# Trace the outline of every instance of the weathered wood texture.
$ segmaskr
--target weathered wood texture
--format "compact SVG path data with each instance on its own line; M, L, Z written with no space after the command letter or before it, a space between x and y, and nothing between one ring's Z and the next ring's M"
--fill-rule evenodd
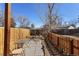
M20 39L27 39L25 38L30 37L30 29L18 28L11 28L10 31L10 51L12 51L15 47L16 49L16 45L15 42ZM4 28L2 27L0 27L0 55L3 55L3 50L4 46L3 48L4 42Z
M10 55L9 54L10 42L10 25L11 21L11 17L10 13L11 15L10 10L10 3L5 3L5 18L4 16L5 21L4 34L4 56Z
M79 38L77 37L65 35L60 35L52 33L48 33L48 39L49 39L51 43L53 43L56 48L60 51L62 51L64 55L79 55Z

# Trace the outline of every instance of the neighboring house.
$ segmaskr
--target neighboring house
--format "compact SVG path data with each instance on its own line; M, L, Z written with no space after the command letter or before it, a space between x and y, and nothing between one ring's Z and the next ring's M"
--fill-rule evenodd
M72 25L68 26L68 29L76 29L76 26L74 24L70 24Z
M68 29L75 29L75 27L73 26L69 26Z
M70 25L66 26L60 26L56 28L58 29L76 29L75 25Z

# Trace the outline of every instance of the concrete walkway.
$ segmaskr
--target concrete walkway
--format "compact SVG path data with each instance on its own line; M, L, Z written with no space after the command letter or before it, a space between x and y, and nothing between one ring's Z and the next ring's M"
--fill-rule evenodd
M22 41L22 43L24 43L23 46L20 52L18 52L20 55L24 55L24 56L50 56L49 52L46 46L46 44L45 41L44 41L42 36L33 36L32 38L29 39L26 39L26 40ZM19 50L18 48L17 50ZM16 52L15 53L16 54ZM21 52L21 53L20 53Z
M37 39L29 39L31 40L27 40L24 44L23 47L24 51L24 55L27 56L43 56L44 54L42 48L41 40Z

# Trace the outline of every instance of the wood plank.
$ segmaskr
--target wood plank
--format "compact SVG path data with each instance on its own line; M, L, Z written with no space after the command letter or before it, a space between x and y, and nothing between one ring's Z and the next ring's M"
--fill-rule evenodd
M9 54L10 42L10 24L11 20L10 9L10 3L5 3L5 22L4 35L4 56L8 56Z

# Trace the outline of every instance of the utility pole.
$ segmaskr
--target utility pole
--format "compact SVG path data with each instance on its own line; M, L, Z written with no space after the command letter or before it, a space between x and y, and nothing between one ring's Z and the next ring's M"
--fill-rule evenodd
M5 3L5 20L3 21L5 21L4 34L4 56L9 56L9 53L10 49L9 51L10 47L10 25L11 21L10 8L10 3Z

